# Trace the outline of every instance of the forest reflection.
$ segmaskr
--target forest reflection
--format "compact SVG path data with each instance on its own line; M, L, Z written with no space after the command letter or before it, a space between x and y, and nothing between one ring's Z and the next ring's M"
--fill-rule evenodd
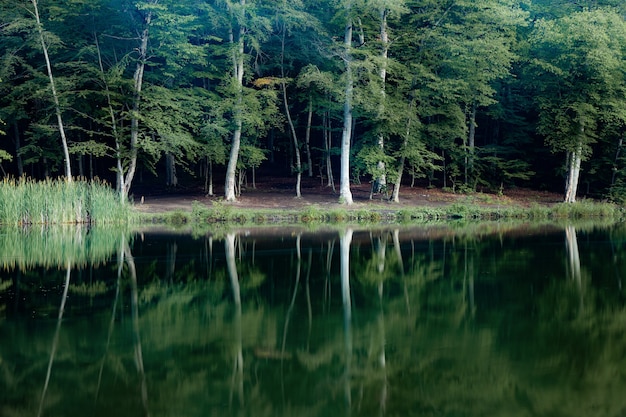
M481 225L470 230L451 226L310 231L297 229L245 230L198 236L152 231L132 234L125 231L82 230L22 232L0 238L3 267L0 283L0 416L253 415L257 416L398 415L622 415L625 411L626 338L622 327L626 319L622 281L626 226L571 226ZM30 245L38 251L19 254Z

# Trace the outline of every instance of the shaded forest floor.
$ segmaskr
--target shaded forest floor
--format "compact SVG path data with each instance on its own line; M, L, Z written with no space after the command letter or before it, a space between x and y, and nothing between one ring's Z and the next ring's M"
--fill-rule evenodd
M145 185L136 187L134 194L135 207L142 213L161 213L178 210L190 211L194 200L210 208L213 204L229 204L239 208L254 209L298 210L311 206L330 209L341 207L352 209L375 208L386 207L390 209L416 206L439 207L454 204L469 204L490 207L498 206L515 207L529 207L533 205L552 205L562 201L562 195L557 193L520 188L505 190L502 195L485 193L457 194L440 189L432 188L403 186L400 191L400 202L396 204L389 202L385 195L375 194L370 201L370 183L351 184L354 203L351 207L339 204L338 186L336 192L318 179L303 178L301 188L302 198L295 198L295 178L273 177L264 177L257 181L254 188L250 182L243 189L240 197L234 203L225 203L223 197L223 186L221 182L214 188L214 196L206 196L201 186L168 190L162 187Z

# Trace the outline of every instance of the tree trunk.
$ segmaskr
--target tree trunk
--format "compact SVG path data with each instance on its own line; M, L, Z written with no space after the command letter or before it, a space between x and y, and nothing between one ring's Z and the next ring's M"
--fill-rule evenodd
M64 157L66 182L73 182L69 151L62 116L60 104L53 74L47 46L45 41L43 29L40 19L37 0L31 0L34 8L34 14L36 21L38 33L44 56L48 74L55 110L58 127L60 135Z
M235 129L233 135L230 154L226 172L225 187L225 197L226 201L236 201L236 195L235 188L236 184L237 164L239 154L241 139L243 120L242 110L243 98L244 55L244 42L245 28L241 20L236 40L232 28L230 32L230 42L233 49L232 55L233 65L233 69L237 87L236 108L234 112ZM240 0L241 10L241 19L245 18L245 10L246 0Z
M166 185L169 187L177 187L178 185L177 175L176 171L175 158L170 152L165 153L166 171Z
M130 189L137 167L139 127L139 114L144 73L147 56L149 33L152 17L152 12L148 12L144 21L144 28L140 36L140 43L138 51L139 55L137 61L133 79L133 89L134 93L132 105L129 153L129 165L125 175L121 162L118 158L118 169L121 174L120 178L121 182L120 197L122 202L127 202ZM151 4L156 4L158 0L154 0Z
M469 178L473 171L473 163L475 147L475 132L476 124L477 104L473 103L471 108L469 120L469 130L466 153L465 164L465 185L468 186L469 184Z
M323 127L324 125L324 140L326 156L327 185L327 186L332 188L333 192L336 192L335 188L334 177L332 167L332 160L331 156L332 144L332 130L329 112L327 110L324 114Z
M580 173L580 169L582 158L582 139L580 139L575 150L571 152L568 152L567 159L567 166L568 172L566 182L564 203L572 203L576 202L576 197ZM581 135L584 134L584 127L581 125L580 130Z
M394 185L392 196L392 201L398 204L399 200L399 194L406 157L405 156L405 151L408 145L408 141L410 133L411 125L411 121L409 117L407 124L404 140L401 148L402 152L398 169L398 173L397 178ZM412 108L414 104L412 100L409 104L409 108Z
M352 125L353 87L352 70L351 65L352 57L351 53L352 33L351 0L349 0L346 6L346 12L347 18L344 37L344 58L346 66L345 77L345 91L341 148L340 181L340 194L339 198L341 203L349 205L353 204L352 194L350 188L350 157L352 130Z
M387 29L387 20L388 10L383 7L380 11L380 17L381 21L380 28L380 35L382 48L381 55L382 61L379 76L380 74L381 82L379 116L381 119L384 115L386 103L386 82L389 41ZM379 193L386 188L386 168L383 161L379 161L377 165L377 171L379 172L379 176L375 180L374 192ZM381 132L378 137L378 145L384 153L385 141L384 134Z
M214 195L213 188L213 168L211 159L208 157L206 157L206 168L205 177L204 192L208 194L206 195L212 196Z
M297 135L289 108L286 88L284 66L285 38L286 28L283 26L281 44L281 87L283 95L283 102L293 142L296 162L296 166L295 168L297 177L296 180L296 198L301 198L301 186L302 168L301 157Z
M309 97L309 102L307 118L307 123L305 137L305 145L307 157L308 175L309 179L313 176L312 159L310 145L310 140L312 120L313 110L313 103L311 97Z

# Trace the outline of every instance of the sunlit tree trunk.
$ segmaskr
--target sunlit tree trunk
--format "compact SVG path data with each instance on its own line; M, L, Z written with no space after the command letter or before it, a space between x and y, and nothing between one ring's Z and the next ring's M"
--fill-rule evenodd
M40 18L37 0L31 0L34 9L33 13L35 17L41 46L43 52L47 70L55 111L59 131L61 139L62 147L64 156L65 174L67 182L73 182L69 151L61 110L60 104L55 82L53 75L51 62L49 57L48 50L44 35L43 27Z
M240 148L243 123L242 104L243 106L243 87L244 65L244 45L245 27L242 22L245 17L245 12L246 0L240 0L239 5L240 6L239 15L240 21L238 27L236 39L233 27L230 31L229 38L232 48L232 57L233 69L236 86L236 101L234 113L234 120L235 128L233 133L230 154L226 172L225 187L225 197L226 201L236 201L236 183L237 165Z
M582 158L582 143L579 141L575 150L568 152L567 159L567 165L568 173L566 181L565 194L564 202L568 203L572 203L576 202L576 197L580 173L580 170ZM584 127L581 126L581 134L584 134Z
M345 71L345 90L341 147L340 182L340 194L339 198L341 203L351 205L353 201L350 185L350 157L353 120L353 88L354 90L352 71L352 52L351 50L353 26L351 4L351 0L348 0L346 4L346 24L344 36L344 59L346 68Z

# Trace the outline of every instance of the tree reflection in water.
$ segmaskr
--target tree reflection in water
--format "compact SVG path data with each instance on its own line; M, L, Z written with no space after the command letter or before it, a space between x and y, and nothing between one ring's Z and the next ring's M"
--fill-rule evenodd
M456 231L442 227L428 228L363 230L358 228L315 233L303 230L267 235L252 230L199 237L170 234L145 234L143 239L110 238L109 261L101 250L96 260L67 263L50 251L39 264L34 254L27 262L10 261L0 282L0 337L11 342L0 345L0 415L84 416L247 415L263 416L390 415L620 415L626 408L623 370L625 299L615 273L625 269L626 260L613 255L626 249L626 229L619 225L607 229L581 226L506 229L502 227ZM69 241L43 247L72 247ZM86 242L68 236L80 248ZM89 265L89 274L79 273Z

